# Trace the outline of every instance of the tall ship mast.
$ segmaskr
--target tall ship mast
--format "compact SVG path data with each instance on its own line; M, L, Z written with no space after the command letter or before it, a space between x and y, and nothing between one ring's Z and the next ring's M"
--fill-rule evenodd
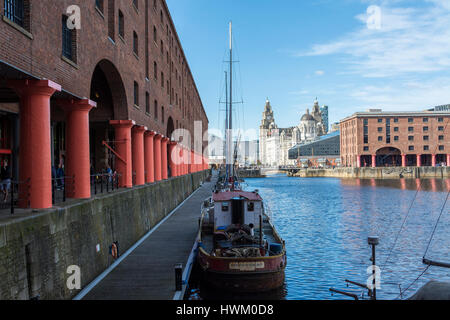
M244 191L235 179L234 165L237 147L233 153L233 96L232 92L233 84L233 68L232 23L229 27L230 45L230 63L228 76L229 80L226 91L227 100L225 149L226 155L226 170L225 179L218 183L212 195L205 200L202 206L202 213L198 238L198 245L199 249L197 259L202 271L202 277L205 284L217 289L233 292L265 292L284 286L286 262L286 250L285 243L277 232L275 227L272 223L271 216L265 207L263 200L258 190Z
M232 152L233 148L233 143L232 145L233 137L233 47L232 43L233 39L232 28L232 22L230 22L229 27L229 88L229 94L227 119L228 119L227 127L226 140L226 173L227 179L234 176L234 169Z

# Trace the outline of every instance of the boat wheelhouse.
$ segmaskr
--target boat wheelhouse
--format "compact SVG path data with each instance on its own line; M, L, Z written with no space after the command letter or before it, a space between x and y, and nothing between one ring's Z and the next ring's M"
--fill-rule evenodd
M219 289L242 292L264 292L282 287L284 283L284 272L286 265L286 254L284 241L280 238L273 225L270 218L265 212L263 200L257 191L249 192L240 190L216 192L204 202L202 209L202 216L198 238L199 244L198 262L203 270L205 282L209 285Z

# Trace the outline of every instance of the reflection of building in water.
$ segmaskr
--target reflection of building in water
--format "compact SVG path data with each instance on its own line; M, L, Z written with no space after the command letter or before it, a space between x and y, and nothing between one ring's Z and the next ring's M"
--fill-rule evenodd
M426 179L341 179L341 183L342 185L358 187L369 187L388 188L406 190L417 191L419 187L421 191L444 192L450 191L450 179L430 179L424 178Z
M341 161L344 166L355 167L414 166L412 167L450 165L450 128L448 124L450 120L450 111L398 112L384 112L377 109L357 113L340 121L341 141Z
M315 101L311 114L308 108L305 113L301 118L300 122L297 126L286 128L280 128L276 125L273 111L269 101L267 99L260 128L260 160L263 165L275 166L286 165L291 165L295 164L295 160L289 159L289 149L298 144L311 142L316 140L321 136L325 135L328 131L328 107L324 105L321 109L317 100Z

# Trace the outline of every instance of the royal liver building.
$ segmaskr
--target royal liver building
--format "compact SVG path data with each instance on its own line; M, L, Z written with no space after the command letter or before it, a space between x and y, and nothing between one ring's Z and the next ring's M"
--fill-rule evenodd
M325 106L320 108L316 98L311 114L308 108L305 113L301 118L300 123L296 126L288 128L280 128L276 125L272 108L269 99L266 103L260 128L260 161L263 166L273 166L294 165L295 160L289 160L288 151L296 145L305 143L317 140L321 136L327 134L328 130L328 107Z

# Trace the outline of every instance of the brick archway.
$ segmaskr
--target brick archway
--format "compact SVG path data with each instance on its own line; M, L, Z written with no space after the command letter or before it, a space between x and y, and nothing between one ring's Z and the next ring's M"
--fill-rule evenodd
M97 173L104 171L109 166L115 169L115 158L111 151L102 144L103 141L114 141L115 131L109 124L109 120L121 120L128 119L128 107L126 91L122 78L118 70L113 63L108 60L104 59L97 64L92 73L90 98L97 103L97 108L90 113L90 148L92 169Z
M167 122L167 126L166 135L169 139L171 139L173 131L175 130L173 118L171 117L169 117Z
M90 117L92 121L108 121L112 119L128 119L127 97L125 87L121 76L118 70L113 63L108 60L104 59L97 64L93 71L91 79L91 99L97 103L97 109L92 111Z
M378 149L376 153L376 163L377 167L392 166L401 166L402 164L402 152L398 148L390 147L384 147L379 149Z

